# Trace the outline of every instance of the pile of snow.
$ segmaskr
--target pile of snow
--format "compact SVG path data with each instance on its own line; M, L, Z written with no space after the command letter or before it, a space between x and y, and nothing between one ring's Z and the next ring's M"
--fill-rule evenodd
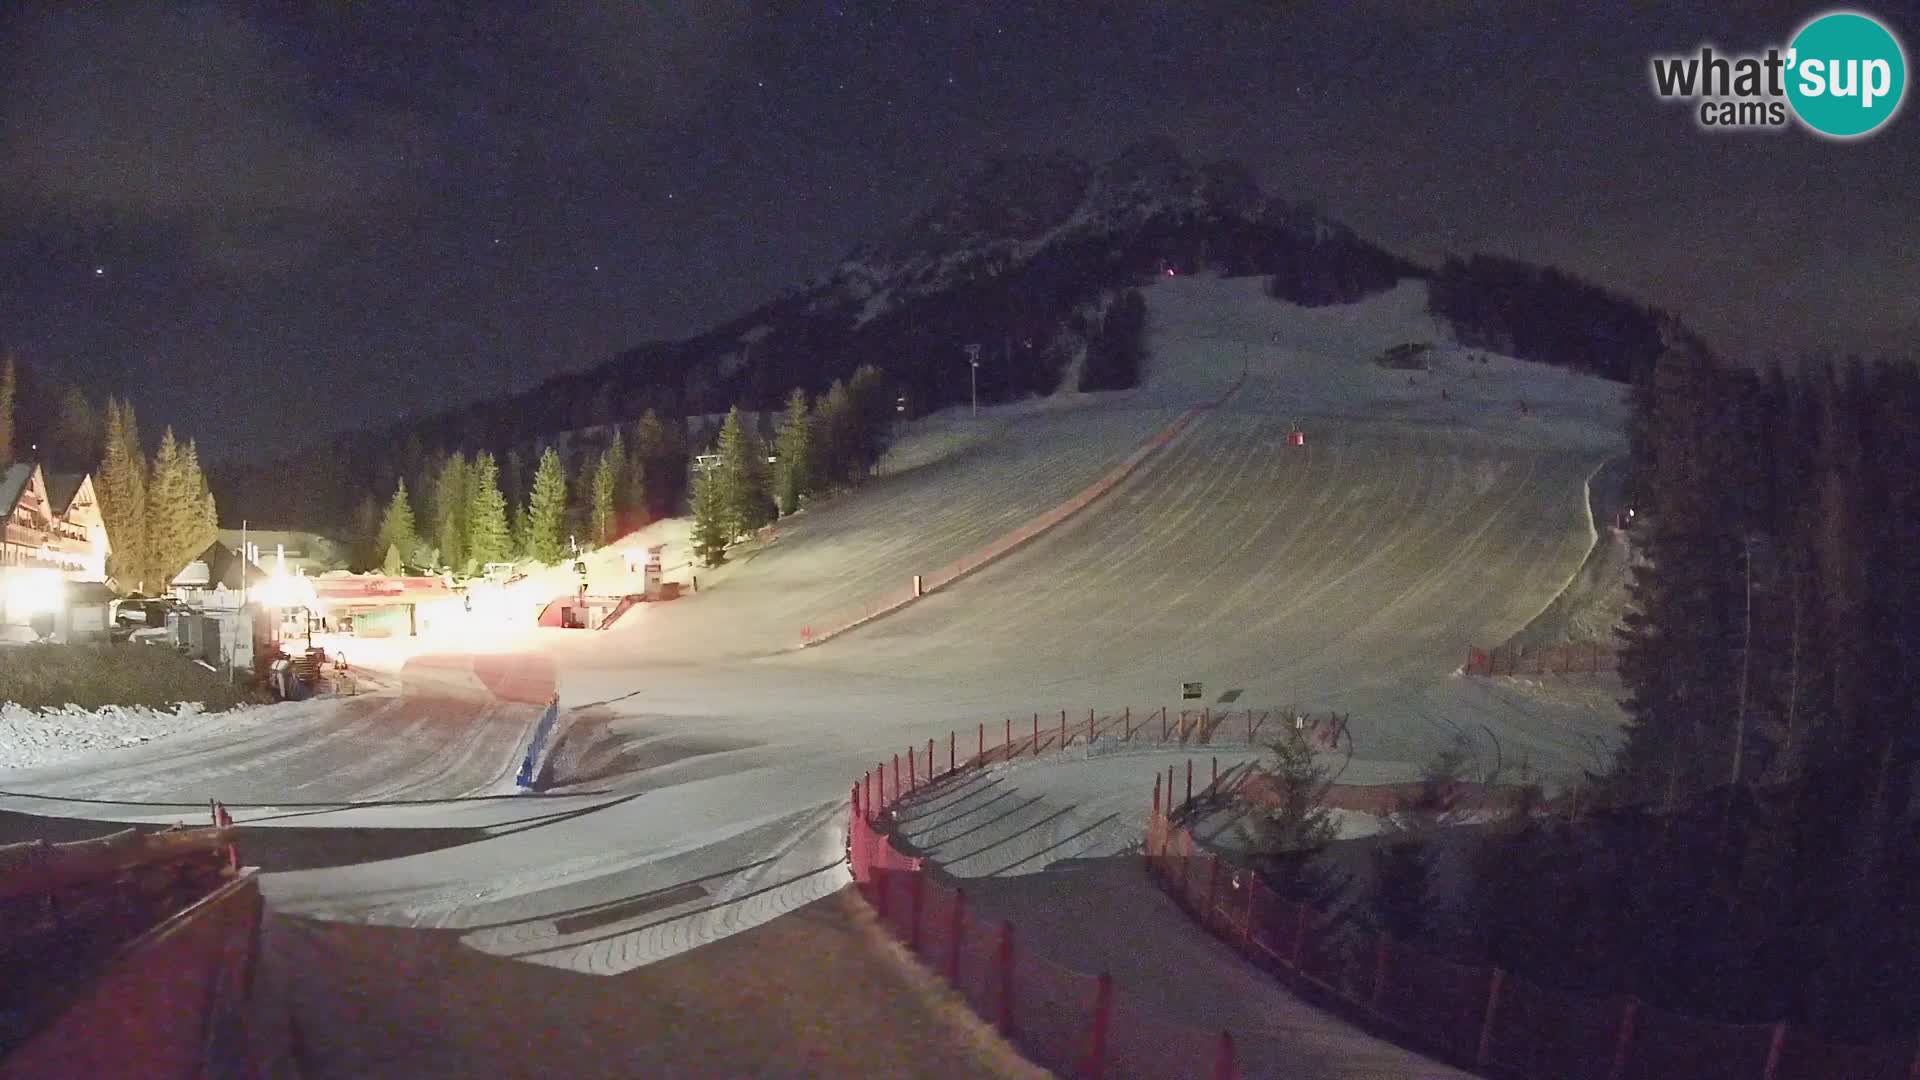
M0 769L18 769L53 764L100 752L135 746L184 731L207 726L252 723L280 718L289 707L308 708L309 702L235 709L227 713L209 714L199 702L177 704L172 710L141 706L108 706L89 710L74 705L37 711L11 703L0 703Z

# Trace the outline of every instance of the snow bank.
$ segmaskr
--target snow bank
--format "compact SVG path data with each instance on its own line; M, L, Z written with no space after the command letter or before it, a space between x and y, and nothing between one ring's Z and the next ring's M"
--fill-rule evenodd
M74 706L43 710L28 709L11 703L0 704L0 769L19 769L58 763L100 752L135 746L191 729L252 723L277 718L289 708L307 708L307 703L240 708L227 713L208 714L200 703L183 703L170 710L139 706L108 706L90 710Z

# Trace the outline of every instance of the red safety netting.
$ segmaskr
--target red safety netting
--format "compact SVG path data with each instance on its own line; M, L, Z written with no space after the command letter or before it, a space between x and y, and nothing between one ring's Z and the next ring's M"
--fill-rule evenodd
M1913 1038L1871 1046L1849 1046L1828 1043L1810 1034L1789 1029L1782 1033L1781 1049L1774 1080L1911 1080L1920 1064L1920 1053Z
M1624 999L1597 999L1550 989L1495 969L1456 963L1349 925L1349 920L1279 898L1252 872L1203 849L1162 811L1150 816L1142 854L1146 873L1210 932L1262 966L1317 985L1426 1049L1498 1074L1571 1080L1628 1080L1673 1076L1765 1080L1908 1080L1920 1077L1920 1057L1907 1042L1866 1047L1831 1045L1781 1025L1728 1024L1691 1018ZM982 795L980 765L1014 756L1132 733L1171 739L1258 732L1267 722L1257 715L1191 711L1178 718L1161 708L1135 718L1130 710L1107 715L1037 714L1021 727L1004 719L994 747L982 725L969 758L960 762L957 735L884 762L855 785L847 845L854 878L885 924L930 967L948 979L981 1017L1003 1030L1035 1061L1065 1075L1084 1075L1098 1058L1111 1076L1210 1076L1232 1057L1231 1037L1169 1020L1112 986L1102 998L1096 977L1066 970L1022 948L1015 929L969 911L963 892L924 873L920 858L898 851L887 836L897 819L936 819Z
M1632 1029L1626 1041L1620 1080L1649 1080L1679 1076L1711 1080L1762 1077L1769 1055L1774 1025L1736 1025L1695 1019L1643 1004L1637 1007Z
M1250 874L1244 877L1212 852L1193 852L1190 833L1157 814L1149 822L1146 858L1149 875L1215 936L1269 967L1305 979L1408 1036L1411 1044L1506 1075L1573 1080L1648 1080L1682 1076L1704 1080L1912 1080L1920 1075L1920 1055L1911 1043L1859 1048L1826 1044L1779 1025L1722 1023L1689 1017L1624 999L1596 999L1552 990L1488 967L1459 964L1350 926L1324 912L1281 900Z
M1376 982L1372 1007L1401 1027L1424 1035L1432 1044L1458 1059L1471 1060L1477 1058L1493 976L1492 968L1456 964L1408 946L1394 944L1383 937L1376 940Z

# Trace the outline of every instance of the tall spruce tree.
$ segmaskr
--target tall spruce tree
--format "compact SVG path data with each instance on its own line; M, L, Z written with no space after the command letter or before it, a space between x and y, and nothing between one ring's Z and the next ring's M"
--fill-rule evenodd
M499 485L498 467L492 454L484 451L477 455L468 472L469 488L469 559L483 569L486 563L507 561L512 555L512 544L506 502Z
M773 521L774 509L769 493L765 455L737 406L730 410L719 434L717 448L722 520L733 538L748 534Z
M614 489L612 494L614 535L620 535L638 526L641 509L632 499L633 488L629 481L630 460L626 439L617 425L603 456L612 463Z
M146 505L148 562L142 576L153 589L166 589L176 575L200 552L189 550L198 531L197 493L181 446L171 428L166 427L148 473Z
M366 571L376 568L384 556L384 551L378 547L381 523L379 506L370 492L362 495L353 512L351 566L356 571Z
M812 493L815 472L814 421L807 394L804 390L795 388L789 395L781 427L776 440L774 483L774 497L780 514L791 514L800 508L802 500Z
M550 565L560 564L568 553L566 527L568 503L565 468L556 449L548 446L543 453L533 481L525 519L527 555L536 561Z
M858 464L857 416L846 383L835 379L824 397L816 403L814 433L818 446L816 459L818 463L817 482L822 485L836 485L851 482L860 471Z
M103 436L101 417L80 387L68 387L62 394L59 413L49 435L47 457L55 467L65 470L92 472L101 464Z
M434 498L434 536L443 563L457 573L468 570L469 553L468 542L470 512L469 467L465 455L455 452L444 461L437 479Z
M648 409L636 424L632 452L635 462L635 480L644 495L646 515L650 517L670 515L676 511L679 498L688 481L685 450L683 444L653 410Z
M603 546L615 539L618 516L616 501L619 471L618 459L610 448L598 456L590 478L590 533L595 546Z
M383 565L396 560L402 566L410 565L419 543L414 512L404 478L398 480L381 522L376 547L381 551Z
M100 470L96 489L110 545L108 573L124 591L142 590L147 563L146 462L141 448L136 417L132 405L109 399Z
M182 559L182 567L201 554L218 539L218 511L215 499L199 460L196 440L188 439L182 457L182 483L188 491L188 535Z
M694 555L705 567L717 566L724 562L726 549L732 538L721 469L716 465L704 467L695 464L690 480L693 523L690 540Z
M14 460L16 435L15 422L17 383L16 360L9 352L0 361L0 462L10 462Z

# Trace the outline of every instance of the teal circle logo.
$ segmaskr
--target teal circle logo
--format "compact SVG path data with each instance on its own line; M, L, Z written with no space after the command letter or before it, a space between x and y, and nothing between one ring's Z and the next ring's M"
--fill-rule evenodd
M1903 100L1907 71L1906 58L1899 40L1875 18L1854 12L1832 12L1808 22L1789 45L1786 93L1791 105L1801 121L1816 132L1835 138L1852 138L1873 132L1893 117Z

